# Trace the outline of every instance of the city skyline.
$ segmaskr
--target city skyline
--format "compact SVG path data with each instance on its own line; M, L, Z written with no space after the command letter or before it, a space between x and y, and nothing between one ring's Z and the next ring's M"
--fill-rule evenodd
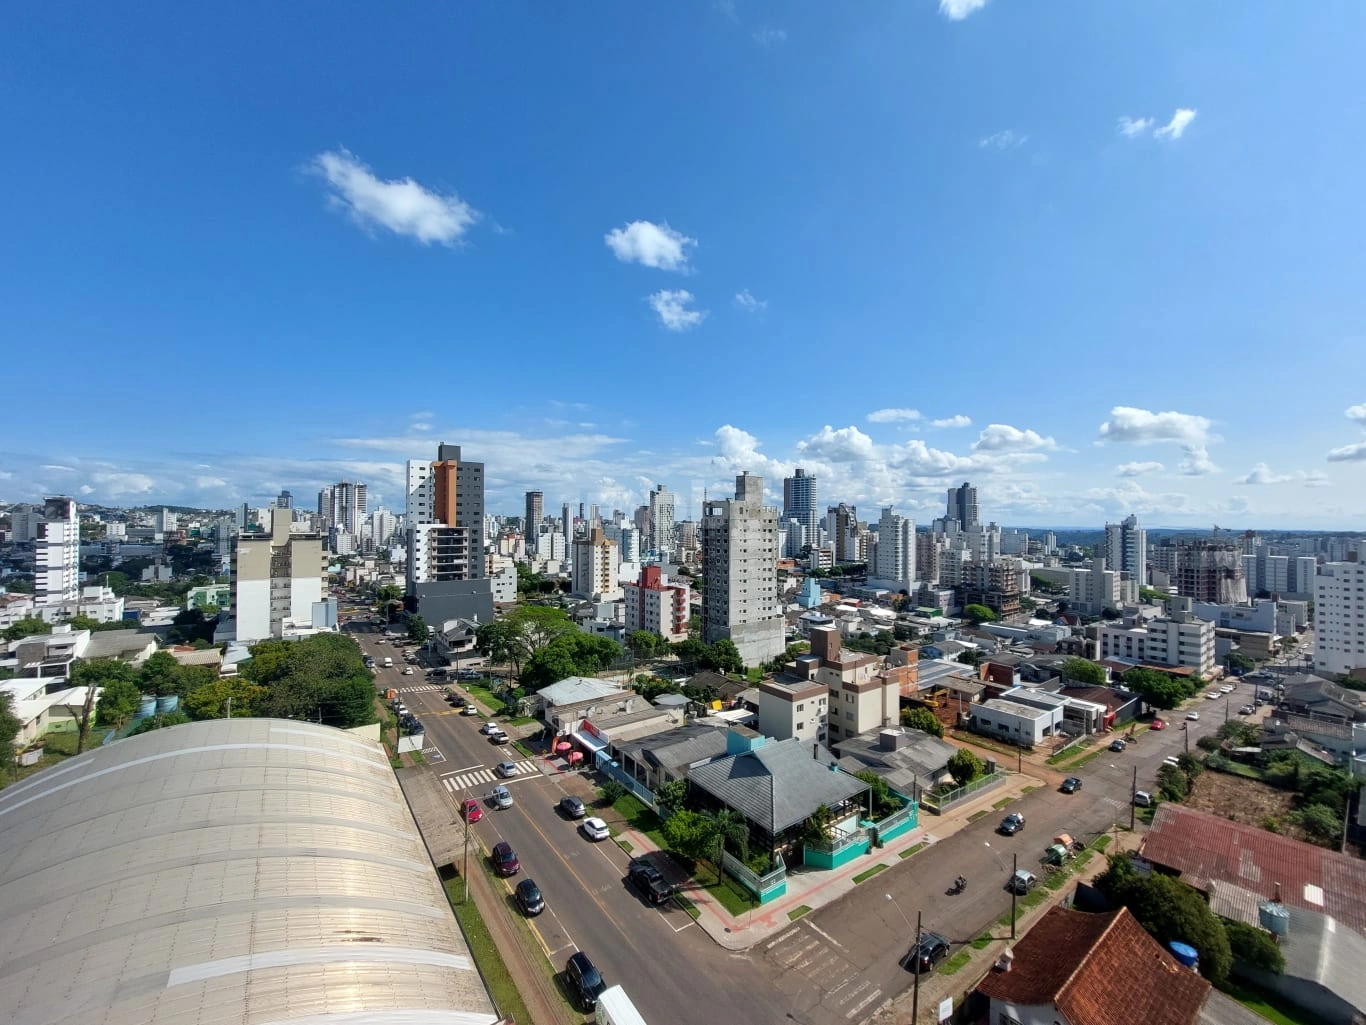
M8 24L12 148L0 200L9 245L0 251L1 333L16 394L0 451L0 501L40 501L55 494L114 505L262 506L283 488L303 497L338 480L366 481L372 505L402 509L405 465L445 440L488 466L487 507L514 516L531 489L547 500L633 509L664 482L683 521L746 472L764 477L766 503L782 507L781 481L799 465L820 480L820 500L928 520L943 513L944 489L969 480L979 489L982 519L1015 526L1094 527L1133 513L1154 527L1350 530L1366 498L1366 391L1351 372L1362 345L1365 216L1353 202L1363 143L1339 124L1340 99L1366 86L1351 42L1366 28L1366 7L1323 4L1282 12L1226 2L1190 8L926 0L887 7L784 10L747 2L647 8L616 2L529 19L516 9L350 10L321 34L308 12L284 9L90 11L77 27L59 10L29 5ZM76 369L53 393L39 388L58 353Z

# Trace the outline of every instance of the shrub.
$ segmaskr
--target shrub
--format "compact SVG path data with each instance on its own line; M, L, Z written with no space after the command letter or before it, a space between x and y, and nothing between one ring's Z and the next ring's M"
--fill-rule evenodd
M1285 965L1284 956L1271 935L1266 931L1237 920L1223 920L1233 957L1253 967L1278 974L1283 973Z
M600 803L609 806L614 804L629 791L620 781L613 779L608 779L600 789L599 794Z

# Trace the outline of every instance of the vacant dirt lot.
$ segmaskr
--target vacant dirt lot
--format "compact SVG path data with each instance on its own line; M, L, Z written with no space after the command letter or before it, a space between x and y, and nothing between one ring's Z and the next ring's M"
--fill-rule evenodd
M1278 832L1302 840L1307 838L1292 824L1290 814L1294 806L1295 794L1281 790L1255 780L1206 769L1196 780L1191 793L1183 803L1188 807L1214 814L1236 822L1264 828L1268 819L1275 819Z

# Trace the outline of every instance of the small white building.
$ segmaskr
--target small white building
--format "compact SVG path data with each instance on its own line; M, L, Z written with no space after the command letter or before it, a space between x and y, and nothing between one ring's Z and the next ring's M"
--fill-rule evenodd
M1034 747L1058 732L1064 717L1062 704L1046 707L1039 707L997 697L973 706L972 727L976 732L1022 747Z

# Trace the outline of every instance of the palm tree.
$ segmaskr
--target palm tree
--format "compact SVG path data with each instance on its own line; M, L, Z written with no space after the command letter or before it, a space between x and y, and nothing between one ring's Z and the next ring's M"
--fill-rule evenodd
M748 853L748 823L741 814L729 808L723 808L711 815L717 831L719 852L717 861L719 870L722 852L729 849L733 855L742 861L746 860Z

